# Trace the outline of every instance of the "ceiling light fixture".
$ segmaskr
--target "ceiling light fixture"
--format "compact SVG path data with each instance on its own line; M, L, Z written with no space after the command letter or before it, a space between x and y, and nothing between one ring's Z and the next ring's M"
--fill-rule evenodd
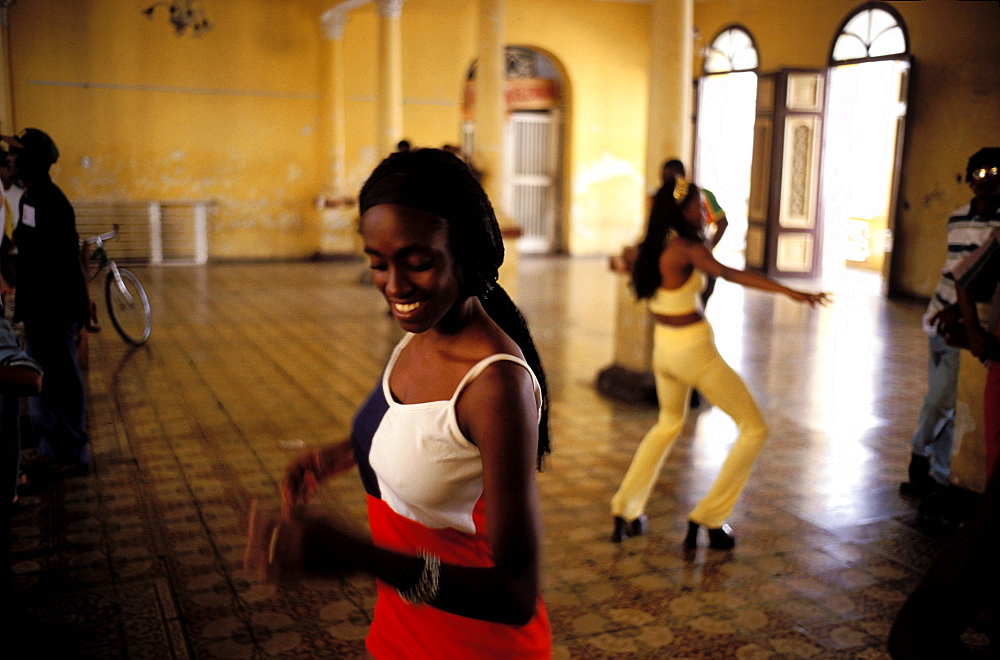
M213 27L205 15L200 0L160 0L140 12L152 20L156 7L163 6L168 7L169 15L169 21L178 36L183 36L186 29L190 27L193 35L197 36Z

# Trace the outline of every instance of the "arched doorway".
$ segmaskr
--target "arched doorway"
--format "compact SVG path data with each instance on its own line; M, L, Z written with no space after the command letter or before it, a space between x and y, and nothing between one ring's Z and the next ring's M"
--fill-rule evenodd
M822 163L823 271L833 278L847 270L866 271L880 277L883 289L887 287L899 180L899 168L907 103L907 86L910 62L907 32L900 16L889 4L870 1L851 12L839 27L831 48L827 78L826 122Z
M702 76L698 83L698 103L694 163L694 180L712 191L726 213L730 226L716 249L717 254L732 265L742 265L747 229L747 217L753 147L758 58L756 45L750 33L743 26L734 25L722 29L706 50Z
M521 253L553 253L563 251L565 242L565 229L562 225L561 167L563 160L563 80L555 62L546 54L528 47L507 46L505 80L506 118L504 132L504 171L502 176L501 201L502 207L522 231L517 244ZM463 151L473 154L474 132L474 95L475 62L467 73L463 129Z

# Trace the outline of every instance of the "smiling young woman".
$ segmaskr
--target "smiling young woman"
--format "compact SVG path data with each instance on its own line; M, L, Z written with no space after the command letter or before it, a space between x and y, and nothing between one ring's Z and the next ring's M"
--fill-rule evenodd
M535 472L548 448L544 374L524 319L496 281L504 247L491 205L467 164L447 152L427 149L393 154L378 166L362 189L360 230L376 287L383 293L394 318L407 333L394 350L380 381L356 414L350 439L304 455L289 465L281 488L286 509L281 517L255 522L248 541L247 566L266 580L296 569L325 573L360 570L375 576L379 595L366 644L373 657L549 658L551 648L549 625L540 590L541 528ZM357 465L367 494L371 541L303 508L323 479Z

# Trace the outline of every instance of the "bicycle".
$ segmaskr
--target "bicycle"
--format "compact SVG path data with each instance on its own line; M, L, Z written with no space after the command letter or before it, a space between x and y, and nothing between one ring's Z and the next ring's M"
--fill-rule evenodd
M115 328L126 342L135 346L140 346L148 340L151 332L151 309L147 295L139 279L132 271L118 266L105 249L105 242L114 238L119 231L116 223L111 231L82 241L84 249L90 251L85 256L90 281L96 279L100 273L106 272L105 287L105 298L109 315Z

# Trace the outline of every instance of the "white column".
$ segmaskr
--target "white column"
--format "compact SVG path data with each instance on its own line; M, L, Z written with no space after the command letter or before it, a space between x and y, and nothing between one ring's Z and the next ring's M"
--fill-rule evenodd
M693 91L693 0L653 0L651 19L649 85L649 106L647 126L647 187L653 187L660 182L660 166L665 158L678 157L691 169Z
M691 137L693 54L693 0L652 0L650 27L649 100L647 126L646 189L659 186L661 164L669 157L679 157L690 167ZM651 362L653 321L644 304L637 301L626 276L621 275L617 292L614 364L599 374L598 385L606 393L625 398L646 399L655 398L651 376Z
M328 10L321 17L324 36L329 46L327 61L329 85L323 96L327 99L323 121L327 128L323 132L328 143L323 145L323 152L326 156L331 189L338 195L342 194L346 185L346 168L345 164L346 146L346 95L344 77L344 55L343 36L348 17L345 11Z
M194 207L194 218L195 262L198 264L204 264L208 262L207 218L207 204L204 202L197 202Z
M400 17L404 0L377 0L379 20L379 73L378 116L378 144L381 158L394 151L397 143L403 137L402 92L401 34Z
M504 207L504 127L506 112L506 101L504 97L505 71L505 0L479 0L479 17L475 81L474 122L474 152L471 159L482 175L482 184L492 203L504 238L505 248L505 259L500 271L500 283L516 301L517 291L517 266L518 256L515 242L520 233Z
M504 12L504 0L480 0L475 82L474 147L473 161L483 173L482 183L494 206L497 210L502 223L507 219L500 208L503 165L503 129L505 109L503 90L505 76Z
M162 225L162 208L159 202L149 202L148 209L148 214L150 237L150 263L154 265L162 264L163 260Z

